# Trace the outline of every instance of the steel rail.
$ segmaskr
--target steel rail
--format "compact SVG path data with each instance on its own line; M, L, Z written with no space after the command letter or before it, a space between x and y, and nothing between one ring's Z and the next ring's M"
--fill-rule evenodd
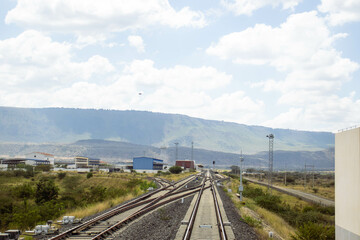
M166 200L157 204L151 203L133 214L130 216L115 224L109 228L103 231L91 239L93 240L97 240L104 239L113 232L114 232L121 228L123 226L122 225L126 224L143 215L155 209L168 203L184 197L195 193L201 191L201 189L196 189L186 193ZM172 194L176 195L174 194L179 194L179 192L175 193ZM189 191L189 188L188 190L185 191Z
M59 240L65 238L74 233L78 233L83 230L100 221L105 220L111 217L128 210L141 205L148 203L148 205L153 204L159 201L164 198L159 198L164 196L168 197L182 192L187 191L198 188L200 186L196 186L192 188L179 191L178 193L173 191L177 190L187 183L191 181L194 174L188 177L180 180L173 184L176 184L182 181L187 180L182 184L172 189L167 193L159 197L154 199L150 199L143 201L144 199L148 198L154 194L167 189L173 185L169 185L165 187L162 187L152 192L150 192L144 195L125 204L98 216L86 222L68 230L54 237L50 238L50 240Z
M195 203L195 205L191 214L189 222L184 235L183 240L187 240L190 239L191 233L194 225L195 219L199 205L203 191L205 188L206 178L203 182L202 186L198 195L197 199Z
M90 226L99 221L101 221L109 218L122 212L130 209L146 203L151 201L146 200L145 203L143 202L139 202L161 191L165 190L170 187L170 185L165 187L164 187L148 193L125 204L118 207L87 221L86 222L68 230L58 235L51 238L49 239L52 240L57 240L65 238L69 235L75 232L76 232L80 231L77 229L85 229Z
M219 231L220 236L221 240L227 240L227 237L221 214L220 209L217 198L213 182L211 184L212 193L214 201L216 213L218 225Z

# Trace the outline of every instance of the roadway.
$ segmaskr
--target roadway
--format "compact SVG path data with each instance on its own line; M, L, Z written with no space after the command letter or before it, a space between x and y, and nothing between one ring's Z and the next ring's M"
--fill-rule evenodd
M298 190L276 186L273 185L272 188L278 191L297 197L305 201L318 204L325 206L335 206L335 202L332 200L328 199L312 194L303 192ZM245 177L243 178L247 180L250 182L265 186L268 186L268 184L264 182L262 182L252 179Z

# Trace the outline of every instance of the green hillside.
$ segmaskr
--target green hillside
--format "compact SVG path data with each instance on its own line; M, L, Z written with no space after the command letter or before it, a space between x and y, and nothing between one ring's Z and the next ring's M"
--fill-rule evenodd
M98 139L122 141L136 144L149 145L158 147L165 146L174 146L174 142L179 142L179 146L191 146L192 140L197 148L217 151L238 153L240 148L249 153L256 153L267 149L267 134L271 133L275 135L275 150L308 151L322 150L334 146L334 134L327 132L319 132L299 131L284 129L274 129L258 126L249 126L241 124L219 121L215 121L189 117L184 115L158 113L139 111L129 111L82 109L54 108L43 108L39 109L23 108L0 107L0 141L20 143L24 142L45 143L69 143L84 139Z

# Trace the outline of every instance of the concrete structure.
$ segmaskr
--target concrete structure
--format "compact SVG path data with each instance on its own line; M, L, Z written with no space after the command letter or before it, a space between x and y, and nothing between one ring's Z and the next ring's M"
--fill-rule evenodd
M99 166L100 164L100 159L96 158L94 158L78 156L79 157L75 157L75 162L76 168L94 168Z
M40 161L50 161L48 162L52 165L54 165L54 155L48 153L40 152L32 152L24 155L27 160Z
M133 169L136 170L163 170L163 164L164 166L163 160L158 159L154 158L144 157L136 157L134 158L133 159Z
M129 170L133 169L133 161L129 160L124 160L122 161L116 161L118 162L114 163L114 167L115 171L125 170Z
M360 240L360 127L357 128L341 132L335 134L335 210L335 222L336 240Z
M195 161L191 160L177 160L175 164L175 166L179 166L184 168L184 170L189 169L195 169Z
M3 164L5 164L9 167L7 168L14 168L19 164L24 164L33 166L42 165L49 165L50 163L50 161L46 160L26 159L28 158L7 158L9 159L4 159L0 162Z

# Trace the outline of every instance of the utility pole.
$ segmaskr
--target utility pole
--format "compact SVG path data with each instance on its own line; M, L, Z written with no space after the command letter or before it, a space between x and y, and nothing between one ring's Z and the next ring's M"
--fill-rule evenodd
M304 175L305 173L304 180L304 186L306 189L306 178L307 170L306 172L307 167L312 167L312 188L314 188L314 165L311 165L305 164L305 171Z
M192 145L191 150L191 160L193 160L193 154L194 146L194 142L191 142Z
M269 168L268 185L268 192L270 188L270 193L272 193L271 186L272 188L272 180L273 164L273 147L274 135L272 134L268 134L270 135L265 136L269 138Z
M242 183L242 163L244 160L242 153L242 149L241 148L240 162L240 166L239 168L240 172L239 176L240 174L240 178L239 193L239 198L241 202L242 200L243 185Z
M286 187L287 184L287 168L286 159L284 159L285 167L284 172L285 170L284 179L284 183Z
M178 144L180 143L176 142L174 143L176 147L175 152L175 161L179 160L178 159Z

